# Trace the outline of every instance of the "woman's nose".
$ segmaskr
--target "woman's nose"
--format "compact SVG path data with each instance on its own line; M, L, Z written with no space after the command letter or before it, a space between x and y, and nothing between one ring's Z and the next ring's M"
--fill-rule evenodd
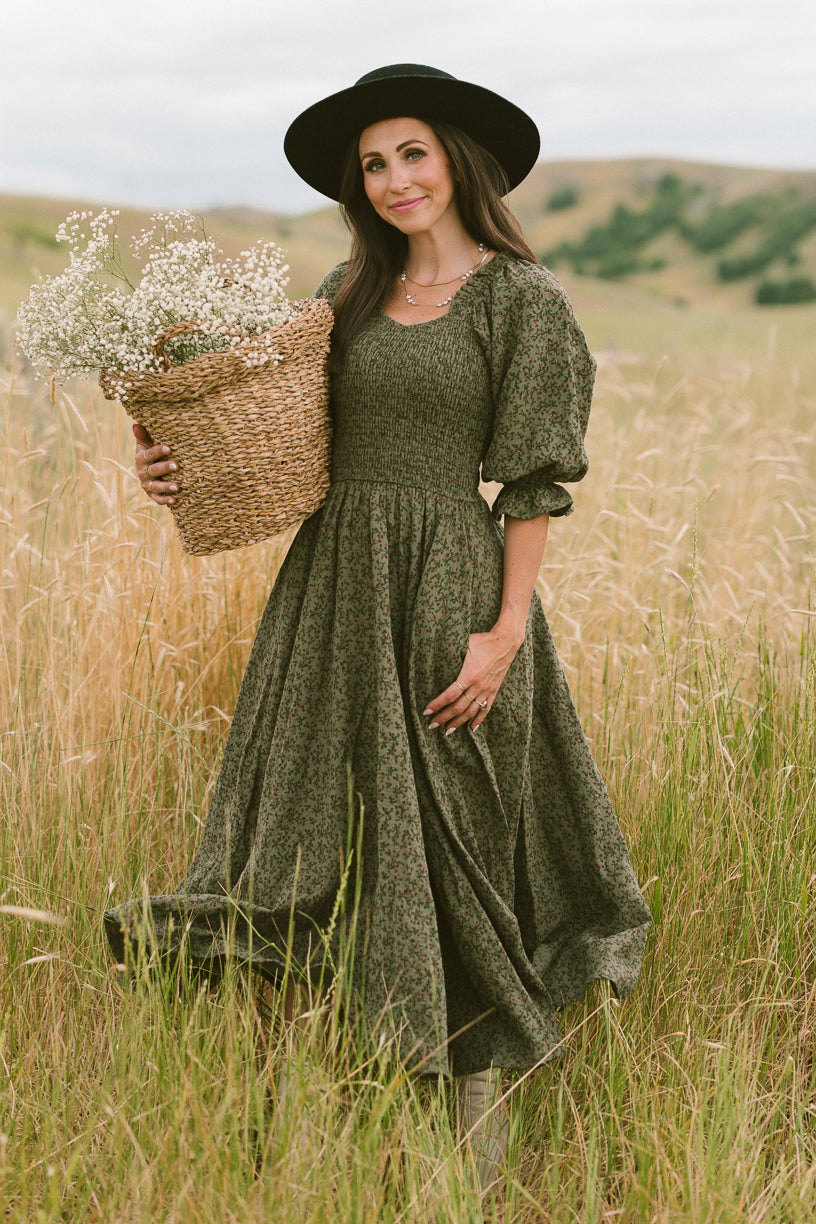
M389 177L389 188L393 191L400 191L410 184L410 172L408 167L401 163L392 168Z

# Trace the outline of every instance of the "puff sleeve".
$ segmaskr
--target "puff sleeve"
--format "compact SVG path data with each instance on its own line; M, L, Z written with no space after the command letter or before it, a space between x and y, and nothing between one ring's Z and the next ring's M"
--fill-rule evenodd
M333 306L335 297L347 271L348 261L343 261L332 269L322 280L315 291L313 297L327 300Z
M581 480L586 473L589 463L584 446L596 366L564 291L554 276L541 266L515 263L492 303L490 364L494 405L493 433L482 466L482 479L504 485L493 506L494 516L508 515L526 520L545 513L556 516L572 513L572 496L557 482Z

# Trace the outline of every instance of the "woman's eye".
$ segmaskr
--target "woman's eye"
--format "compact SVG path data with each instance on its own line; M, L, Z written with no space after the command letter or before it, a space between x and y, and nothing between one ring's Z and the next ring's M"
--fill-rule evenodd
M418 160L425 155L422 150L418 149L414 149L407 151L406 156L407 160L408 159Z
M367 172L372 171L376 171L382 169L384 163L380 160L372 160L365 165L364 170Z

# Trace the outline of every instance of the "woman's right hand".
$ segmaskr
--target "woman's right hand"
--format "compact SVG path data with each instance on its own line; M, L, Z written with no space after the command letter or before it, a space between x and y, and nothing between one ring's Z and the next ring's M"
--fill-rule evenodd
M132 428L136 443L135 465L137 476L142 487L149 497L159 505L172 505L176 502L173 494L178 491L178 483L172 478L172 474L178 472L178 464L172 457L172 452L169 446L154 443L148 431L140 424L133 424Z

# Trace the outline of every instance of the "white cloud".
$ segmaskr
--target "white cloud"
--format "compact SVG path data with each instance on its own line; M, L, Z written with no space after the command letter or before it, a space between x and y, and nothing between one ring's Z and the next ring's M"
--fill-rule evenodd
M324 202L298 181L281 154L284 129L298 110L380 64L407 61L430 62L503 93L532 113L542 129L543 156L606 156L664 153L724 161L816 167L816 74L813 70L816 8L791 0L619 0L473 0L467 5L414 0L409 9L363 0L235 0L227 6L220 0L139 0L138 7L113 0L102 6L94 0L29 0L0 18L0 113L7 117L0 147L0 190L32 190L117 201L172 205L240 200L290 210Z

